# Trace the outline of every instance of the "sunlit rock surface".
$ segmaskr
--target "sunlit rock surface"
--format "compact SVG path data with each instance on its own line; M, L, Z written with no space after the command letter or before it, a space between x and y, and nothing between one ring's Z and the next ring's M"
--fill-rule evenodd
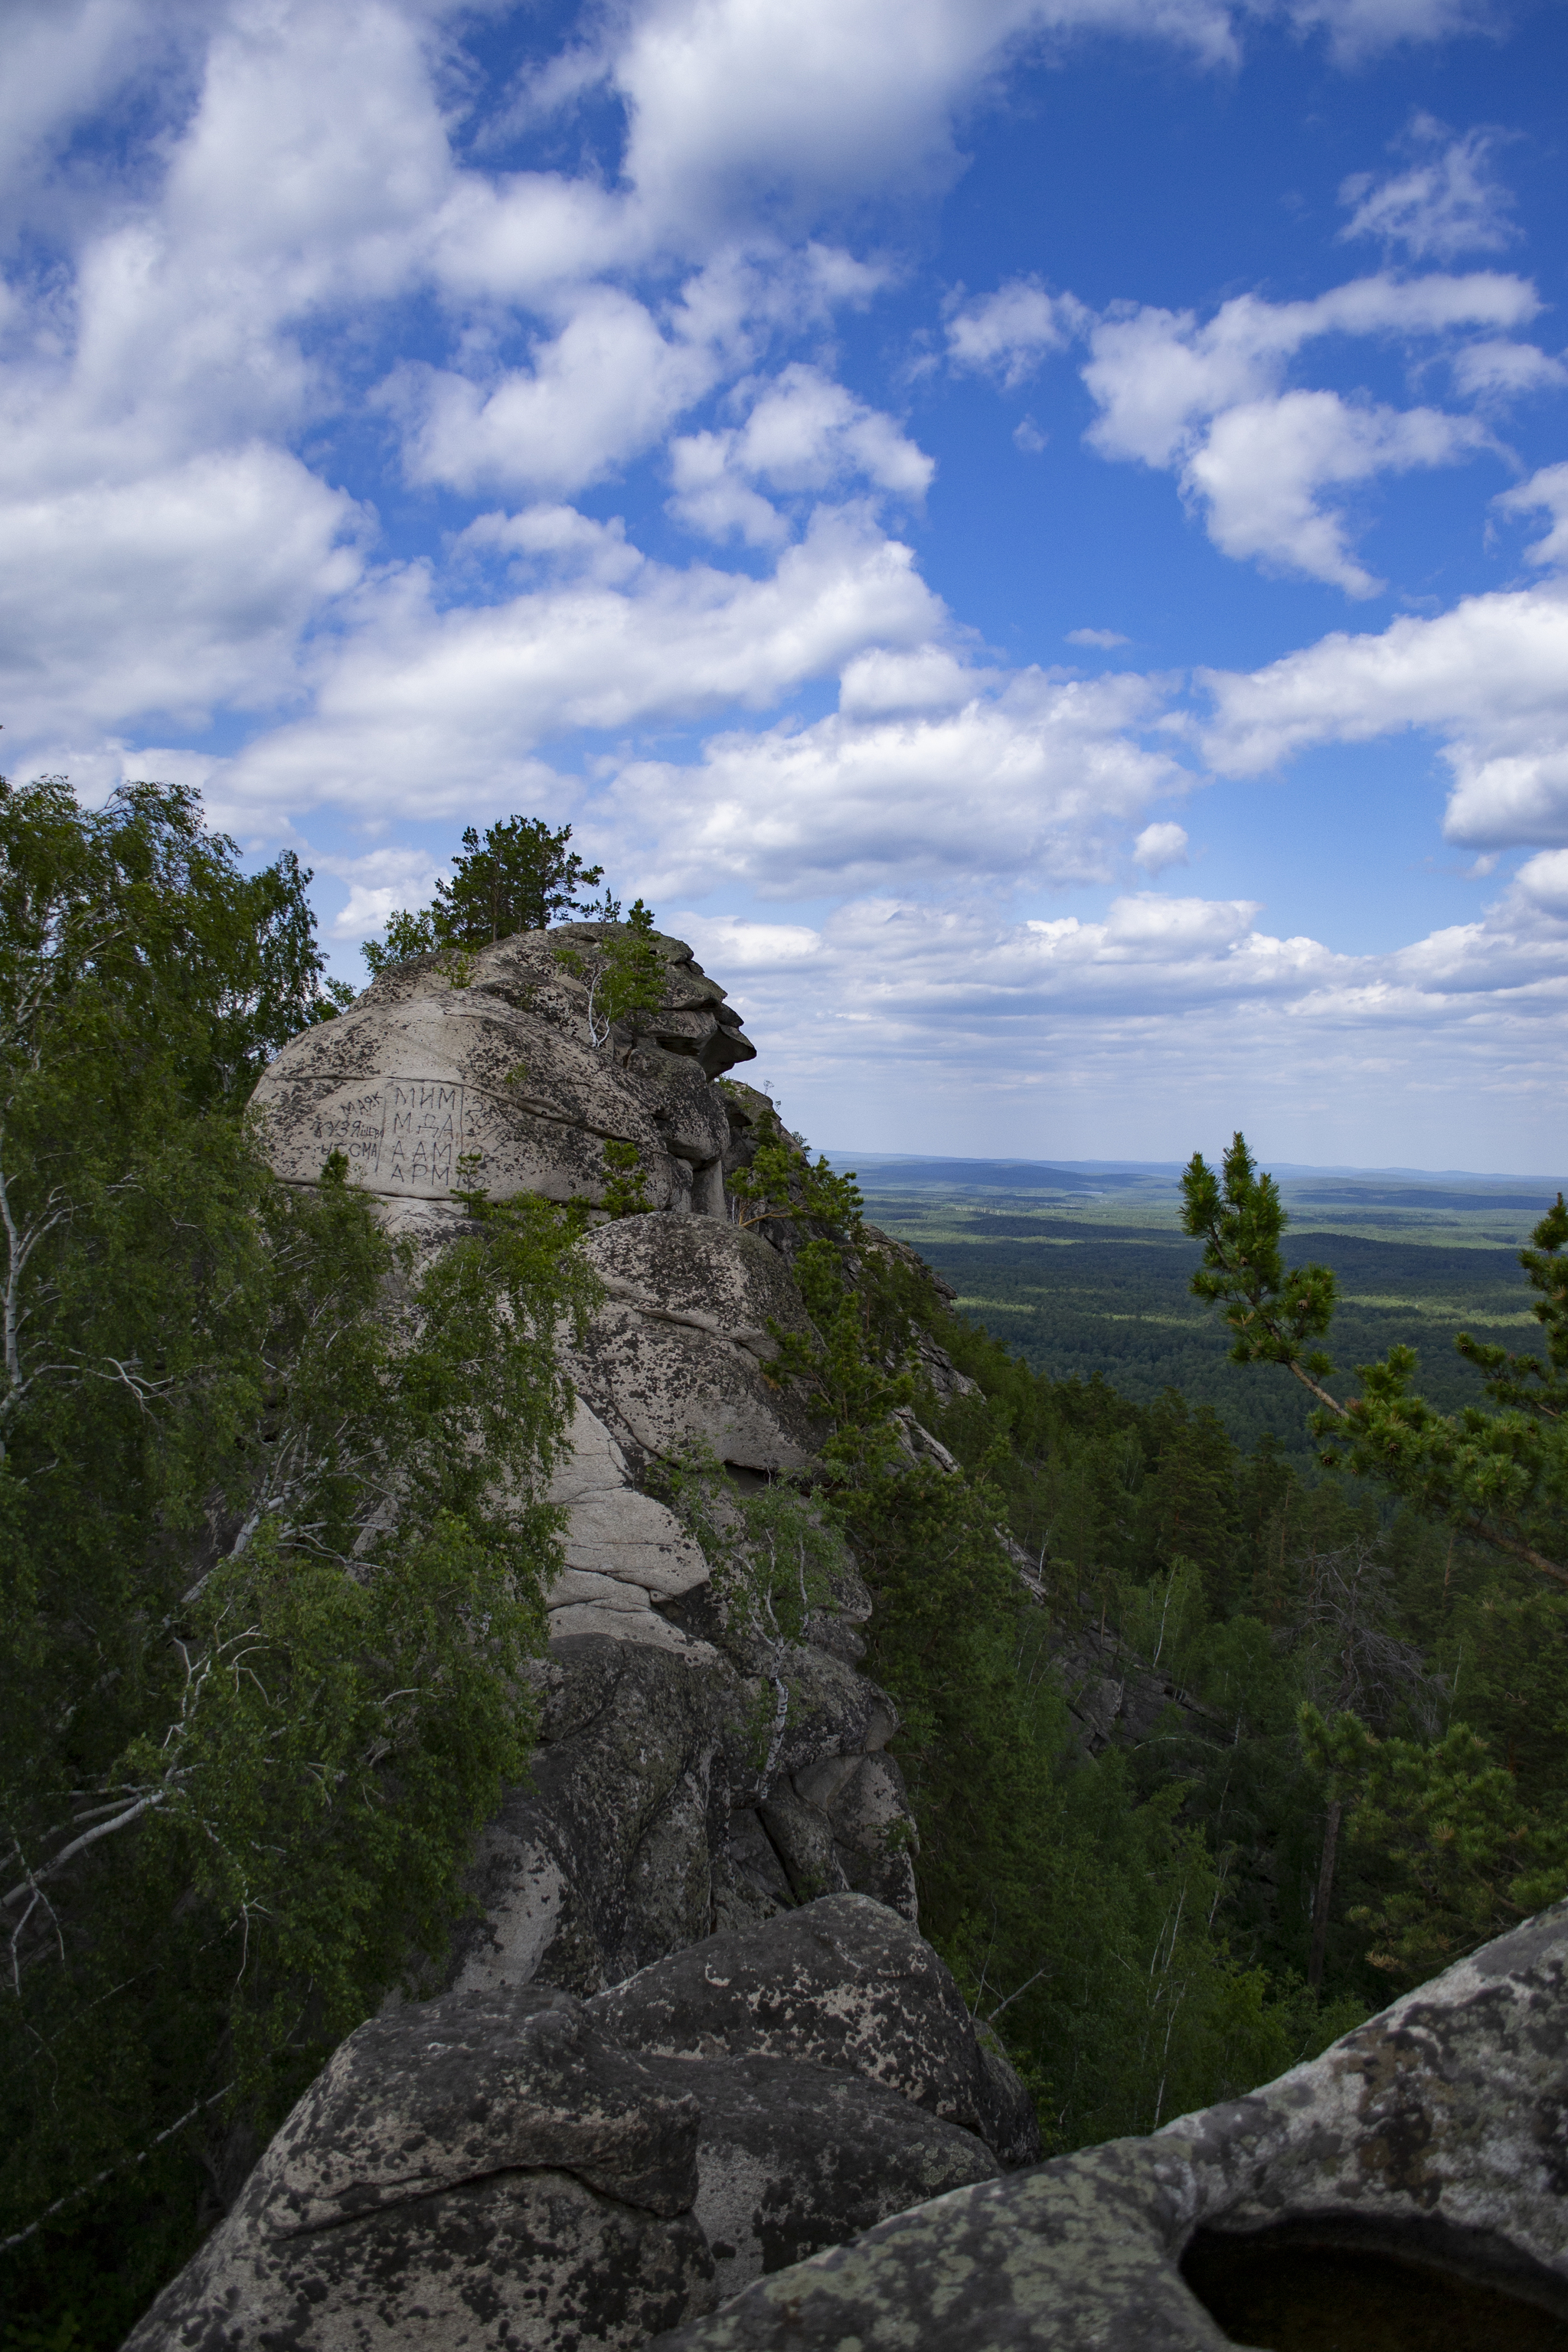
M558 960L562 948L589 956L607 927L574 924L517 935L464 958L422 956L384 972L346 1013L292 1039L264 1073L253 1100L266 1119L272 1163L289 1181L315 1181L331 1152L343 1152L355 1180L391 1202L429 1204L448 1214L454 1186L480 1186L499 1200L526 1191L557 1200L602 1201L611 1173L603 1156L606 1142L634 1143L641 1152L651 1205L714 1216L723 1214L721 1165L731 1129L711 1079L755 1055L721 989L704 976L685 942L653 934L668 972L665 1004L638 1035L625 1028L600 1048L588 1036L587 984Z

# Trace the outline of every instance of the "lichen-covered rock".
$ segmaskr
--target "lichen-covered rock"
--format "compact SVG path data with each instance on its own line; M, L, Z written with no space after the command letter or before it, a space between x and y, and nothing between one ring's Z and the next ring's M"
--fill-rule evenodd
M537 1675L542 1735L530 1781L510 1791L480 1836L470 1884L483 1915L458 1928L453 1981L461 1989L519 1984L535 1979L589 1994L708 1933L711 1918L711 1844L722 1836L730 1804L720 1759L729 1723L744 1706L735 1676L716 1653L701 1658L588 1634L558 1640Z
M1012 2096L1002 2096L995 2074L981 2059L975 2030L951 1975L934 1951L908 1923L870 1897L845 1893L781 1914L751 1930L715 1935L597 1996L588 2010L623 2046L662 2056L763 2055L802 2061L864 2076L984 2140L1005 2163L1026 2161L1039 2151L1031 2105L1015 2077Z
M997 2160L982 2140L863 2077L784 2059L753 2056L724 2059L650 2059L644 2062L673 2095L689 2087L701 2106L695 2212L713 2253L717 2295L726 2299L761 2275L782 2268L933 2196L995 2175Z
M1568 1905L1558 1906L1412 1992L1311 2062L1251 2095L1178 2120L1150 2139L1118 2141L942 2198L754 2285L714 2315L659 2340L658 2352L1075 2352L1092 2344L1124 2352L1220 2352L1228 2339L1183 2279L1180 2258L1201 2231L1205 2249L1302 2242L1384 2251L1500 2290L1568 2321ZM1511 2341L1503 2305L1496 2342Z
M384 2013L350 2036L275 2136L234 2210L139 2324L126 2352L229 2352L268 2344L298 2352L358 2352L390 2342L447 2352L577 2352L590 2346L637 2346L653 2330L711 2306L712 2262L694 2215L700 2109L695 2099L617 2048L563 1995L459 1996Z
M696 1445L719 1460L755 1473L808 1468L823 1433L796 1395L768 1373L778 1347L767 1327L805 1331L805 1310L782 1260L758 1235L715 1220L645 1215L601 1226L584 1239L584 1253L605 1286L606 1297L584 1342L567 1350L568 1368L582 1395L635 1462L673 1457Z
M722 1069L754 1054L720 988L700 972L685 942L654 934L667 968L665 1004L640 1035L626 1031L598 1049L588 1039L585 982L559 961L562 949L591 955L605 927L574 923L548 932L523 932L456 961L449 956L419 957L383 973L347 1013L291 1040L262 1076L253 1100L265 1118L272 1163L288 1181L315 1181L330 1152L344 1152L355 1181L391 1201L449 1203L454 1185L479 1184L498 1199L530 1191L558 1200L602 1201L610 1172L603 1152L606 1141L637 1146L652 1206L722 1216L722 1158L731 1138L731 1119L712 1080Z

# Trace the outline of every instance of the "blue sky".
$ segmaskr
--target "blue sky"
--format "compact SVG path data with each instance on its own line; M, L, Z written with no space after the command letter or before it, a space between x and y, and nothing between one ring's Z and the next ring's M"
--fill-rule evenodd
M142 773L191 781L252 856L301 852L338 970L395 906L422 902L463 827L519 811L569 824L625 898L640 890L731 989L791 1117L828 1148L1008 1156L1173 1158L1242 1126L1280 1160L1562 1171L1568 1166L1568 245L1563 6L1464 0L629 0L602 8L365 0L11 0L2 88L0 708L9 773L68 771L86 797Z

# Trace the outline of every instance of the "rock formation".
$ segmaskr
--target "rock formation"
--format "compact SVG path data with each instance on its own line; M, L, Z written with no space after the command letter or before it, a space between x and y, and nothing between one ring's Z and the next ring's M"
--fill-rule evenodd
M587 982L561 961L562 950L590 958L609 927L574 924L514 936L470 955L426 955L385 971L345 1014L297 1036L265 1072L254 1099L270 1125L275 1165L289 1181L313 1181L331 1151L342 1151L355 1178L395 1207L394 1223L430 1223L453 1215L452 1190L468 1179L500 1199L528 1191L558 1200L602 1200L611 1171L603 1153L605 1143L635 1144L641 1154L652 1208L722 1217L722 1162L731 1129L711 1079L754 1055L735 1013L682 942L654 935L669 975L666 1004L644 1029L619 1029L610 1052L594 1050L587 1031Z
M1310 2248L1396 2260L1415 2282L1434 2272L1451 2315L1436 2341L1458 2342L1450 2306L1479 2288L1487 2346L1567 2343L1568 2284L1568 1907L1561 1904L1410 1993L1321 2056L1247 2097L1177 2120L1149 2139L1118 2141L955 2192L762 2281L710 2318L658 2340L658 2352L972 2352L1006 2346L1059 2352L1102 2345L1121 2352L1215 2352L1231 2341L1183 2273L1219 2303L1229 2257Z
M583 982L556 950L592 956L604 927L580 924L388 971L347 1014L293 1041L257 1090L279 1172L307 1183L341 1150L393 1228L438 1248L467 1213L454 1189L604 1203L616 1171L605 1146L636 1146L650 1213L597 1222L583 1241L603 1303L569 1360L577 1412L552 1496L566 1514L565 1569L548 1597L551 1643L532 1672L541 1737L530 1781L508 1792L474 1856L476 1907L431 1998L394 2003L348 2039L273 2138L229 2215L136 2329L126 2352L574 2352L588 2345L705 2352L1017 2347L1211 2347L1227 2340L1181 2275L1183 2253L1283 2227L1424 2253L1568 2309L1564 2231L1568 1906L1489 1948L1265 2092L1131 2141L1043 2165L1029 2098L917 1927L910 1810L889 1745L896 1712L858 1667L869 1601L847 1555L791 1641L763 1643L659 1489L660 1467L699 1448L742 1496L783 1474L810 1474L823 1432L771 1371L780 1331L802 1326L784 1230L731 1222L724 1181L748 1155L766 1101L722 1075L752 1053L733 1013L680 941L655 937L668 979L661 1012L592 1042ZM1131 1735L1184 1696L1089 1635L1060 1661L1089 1748ZM968 1385L929 1340L925 1370L940 1394ZM942 1447L909 1415L910 1453L944 1462Z
M513 1987L394 2007L350 2037L275 2137L232 2212L132 2334L125 2352L229 2352L266 2344L335 2352L378 2345L548 2352L637 2346L776 2268L934 2195L995 2176L999 2156L1029 2147L1032 2120L1006 2066L983 2050L950 1976L913 1928L871 1898L825 1898L744 1933L710 1937L585 2003L548 1987Z

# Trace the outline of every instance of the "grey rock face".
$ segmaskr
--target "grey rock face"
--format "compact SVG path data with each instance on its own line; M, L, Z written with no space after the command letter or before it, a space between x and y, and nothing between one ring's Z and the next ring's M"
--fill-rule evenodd
M547 1982L585 1997L710 1935L714 1928L751 1926L842 1880L875 1891L878 1883L913 1917L912 1831L897 1765L877 1752L897 1726L884 1696L841 1660L806 1648L798 1653L803 1718L790 1727L772 1781L761 1786L752 1727L763 1692L706 1643L675 1651L593 1634L558 1638L533 1675L542 1727L531 1781L511 1790L480 1836L469 1884L483 1915L458 1927L450 1982L464 1990ZM795 1790L820 1785L823 1802L809 1811L830 1861L816 1873L788 1825L807 1809Z
M691 2208L697 2190L698 2103L613 2045L563 1996L457 1996L380 2016L352 2034L274 2137L235 2210L134 2330L126 2352L211 2352L269 2343L298 2352L353 2352L388 2341L455 2352L480 2347L574 2352L591 2345L637 2346L653 2330L711 2306L713 2265Z
M1201 2229L1208 2248L1291 2241L1385 2250L1512 2293L1568 2320L1568 1910L1561 1904L1411 1993L1321 2056L1250 2096L1178 2120L1150 2139L1119 2141L942 2198L754 2285L720 2312L659 2341L665 2352L979 2352L1004 2347L1058 2352L1100 2344L1121 2352L1220 2352L1227 2339L1181 2276L1180 2257Z
M704 1661L588 1634L556 1641L538 1677L542 1732L531 1784L511 1791L480 1837L472 1884L486 1916L460 1930L454 1983L464 1990L542 1981L589 1994L710 1931L713 1843L721 1841L730 1808L721 1757L728 1726L743 1704L732 1672L710 1651Z
M795 1396L767 1374L777 1348L767 1325L802 1332L807 1328L800 1298L779 1255L758 1235L715 1220L637 1216L603 1226L585 1238L584 1251L608 1294L584 1346L570 1352L567 1364L579 1391L634 1463L677 1454L694 1444L708 1448L719 1460L755 1473L805 1469L811 1464L822 1433Z
M602 1200L607 1178L605 1142L633 1142L641 1150L653 1206L722 1216L722 1158L732 1130L712 1077L754 1053L717 985L704 977L683 941L654 935L668 970L665 1004L645 1035L626 1032L599 1050L588 1041L585 984L556 960L562 947L590 954L605 927L579 923L504 940L454 966L443 957L423 957L383 973L347 1013L291 1040L263 1075L253 1100L267 1118L272 1163L288 1181L314 1181L331 1150L345 1152L356 1181L392 1202L436 1203L445 1214L466 1153L477 1181L499 1199L527 1190L558 1200Z
M658 2056L752 2055L787 2058L864 2076L984 2140L1005 2163L1026 2161L1039 2149L1029 2103L1015 2077L1009 2093L981 2057L973 2025L947 1969L910 1924L868 1896L847 1894L825 1898L742 1932L717 1935L666 1958L595 1999L588 2011L622 2045Z
M713 2252L716 2294L726 2299L764 2273L777 2271L918 2202L996 2174L996 2159L981 2140L862 2077L782 2059L755 2056L725 2060L650 2059L645 2063L673 2096L689 2087L701 2105L695 2213Z

